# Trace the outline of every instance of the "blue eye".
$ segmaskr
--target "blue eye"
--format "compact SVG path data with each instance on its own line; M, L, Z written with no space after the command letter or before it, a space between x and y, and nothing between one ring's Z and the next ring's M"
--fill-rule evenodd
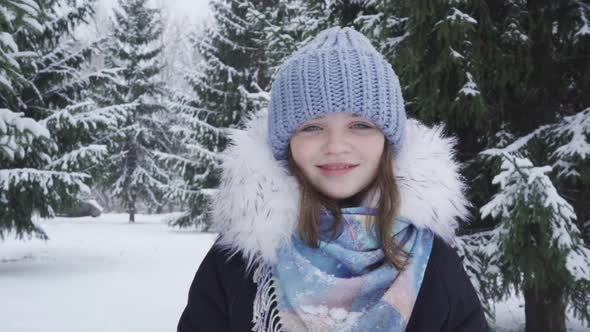
M354 123L351 127L354 129L369 129L373 128L373 127L367 124L360 122L358 123Z
M310 125L301 129L301 131L307 132L311 132L321 130L321 128L319 126L315 125Z

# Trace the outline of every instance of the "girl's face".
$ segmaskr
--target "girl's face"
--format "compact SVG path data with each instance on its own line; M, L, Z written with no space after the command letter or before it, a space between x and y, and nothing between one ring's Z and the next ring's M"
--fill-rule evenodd
M339 200L349 198L367 187L376 176L385 142L385 138L381 131L370 121L356 116L344 113L332 113L306 122L297 128L290 140L290 148L294 161L309 182L319 191L330 198Z

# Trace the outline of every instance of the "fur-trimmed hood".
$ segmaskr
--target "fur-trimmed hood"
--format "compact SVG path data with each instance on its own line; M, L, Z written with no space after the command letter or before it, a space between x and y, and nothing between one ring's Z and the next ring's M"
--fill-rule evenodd
M267 112L261 112L249 119L245 130L233 130L230 135L232 143L222 154L222 177L219 189L213 197L212 206L213 230L220 233L219 244L232 252L241 254L247 261L249 265L260 262L271 264L276 261L278 249L291 242L291 236L296 229L299 192L297 181L289 172L285 164L274 159L269 146ZM455 139L443 137L443 127L429 128L415 120L408 119L401 149L395 156L395 173L401 193L401 215L412 221L416 226L428 228L448 242L453 243L458 219L466 219L468 203L464 194L465 187L459 172L459 165L454 159Z

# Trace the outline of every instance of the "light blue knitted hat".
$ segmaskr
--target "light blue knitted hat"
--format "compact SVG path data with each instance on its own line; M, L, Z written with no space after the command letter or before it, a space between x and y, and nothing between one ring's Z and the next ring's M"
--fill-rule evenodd
M402 140L406 118L403 99L398 78L389 64L364 35L351 28L334 27L320 32L316 37L286 60L280 67L271 88L269 123L269 136L273 155L276 160L286 160L290 137L301 123L322 115L338 112L354 114L372 121L384 134L394 152L398 150Z

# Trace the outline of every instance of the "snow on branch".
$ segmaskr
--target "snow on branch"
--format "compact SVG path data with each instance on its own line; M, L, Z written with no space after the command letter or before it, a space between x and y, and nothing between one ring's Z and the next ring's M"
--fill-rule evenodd
M7 47L9 52L18 52L18 47L14 40L13 39L12 35L6 32L0 32L0 43Z
M480 94L480 92L476 83L474 82L473 77L470 72L466 72L466 76L467 80L463 86L459 91L458 95L469 96L476 96ZM458 96L457 99L459 98Z
M215 7L221 15L216 15L216 19L220 17L226 17L230 18L236 22L236 27L241 27L250 25L251 23L245 20L234 14L231 7L230 3L226 1L215 1L216 6ZM237 5L241 7L247 7L250 3L247 1L243 1Z
M238 89L246 98L253 100L257 100L269 102L270 100L270 93L266 91L263 90L257 83L253 82L252 85L255 88L257 92L251 92L249 91L242 85L239 86Z
M455 7L452 8L452 13L449 15L443 20L438 21L435 25L436 26L443 23L445 21L447 21L451 23L451 24L456 23L466 23L470 24L475 25L478 23L474 18Z
M211 35L211 37L222 42L226 45L230 47L234 50L238 50L242 51L247 52L255 51L257 49L250 47L246 47L238 44L231 40L215 29L212 29L208 31Z
M589 142L590 132L590 107L574 115L563 117L558 123L541 126L532 132L515 140L510 144L502 148L494 148L488 149L480 153L482 156L501 156L506 153L511 154L525 152L528 145L532 140L538 140L547 143L551 149L552 168L559 172L557 176L579 178L580 172L576 169L578 160L587 160L590 155L590 146Z
M11 1L11 5L15 7L19 8L31 16L35 17L39 14L41 10L37 3L35 1L31 0L19 0L15 1Z
M386 39L384 43L384 49L394 49L407 38L411 35L410 34L409 31L405 31L403 35Z
M578 10L581 23L581 25L574 35L575 38L580 39L580 37L590 35L590 25L589 20L587 16L590 11L590 5L586 5L580 1L578 3Z
M362 24L361 32L365 34L372 34L379 37L381 29L379 25L383 18L384 13L375 13L377 14L364 15L360 15L352 22L355 24Z
M454 11L451 15L447 16L447 19L452 21L453 22L460 21L464 21L475 25L477 22L474 18L467 14L466 14L455 7L451 9Z
M100 124L111 126L115 126L117 123L125 120L128 110L138 105L135 103L123 104L104 107L99 107L92 101L88 100L72 105L70 105L63 109L57 111L53 110L50 111L52 114L43 120L42 123L57 129L61 129L68 126L84 128L86 130L94 130Z
M61 182L69 186L75 186L79 188L82 193L90 194L90 188L83 182L91 176L83 173L43 170L27 168L23 168L19 169L0 169L0 193L4 193L8 191L10 186L23 187L23 188L32 183L43 191L45 195L49 195L51 193L56 182ZM0 200L3 198L0 194Z
M24 149L32 144L33 140L37 138L50 139L50 134L47 128L42 124L30 118L24 117L22 113L15 113L7 109L0 109L0 155L5 155L10 160L14 160L15 156L19 156L24 154Z
M172 167L177 168L184 169L188 166L197 167L202 163L199 161L192 160L177 154L166 153L158 151L155 151L153 154L156 159L168 165L172 165Z
M564 117L558 126L554 129L554 133L560 136L570 137L565 144L561 144L554 152L553 155L558 158L572 157L576 156L582 159L587 159L590 155L590 145L587 138L590 134L590 107L574 115L565 117Z
M216 15L215 20L219 23L224 23L233 28L237 35L238 34L243 34L246 30L247 32L247 27L250 23L244 21L238 17L234 15L228 10L229 11L224 11L224 15ZM244 25L239 25L242 24Z
M506 39L513 40L517 41L521 43L525 43L529 41L529 37L528 36L525 32L524 30L517 21L514 21L507 25L505 32L504 31L503 35Z
M216 153L209 150L200 144L199 144L195 142L191 144L186 144L185 147L194 154L203 158L206 158L212 161L219 161L219 155Z
M534 131L526 135L519 138L515 141L505 147L501 148L492 148L485 150L481 153L482 155L495 156L501 156L505 153L509 153L509 154L521 151L531 140L538 137L542 133L547 130L551 128L551 125L545 125L538 128Z
M100 145L92 144L92 145L81 147L75 150L70 152L63 155L59 158L51 162L48 166L49 169L66 171L72 169L77 169L82 163L99 164L107 154L107 149L105 145Z

